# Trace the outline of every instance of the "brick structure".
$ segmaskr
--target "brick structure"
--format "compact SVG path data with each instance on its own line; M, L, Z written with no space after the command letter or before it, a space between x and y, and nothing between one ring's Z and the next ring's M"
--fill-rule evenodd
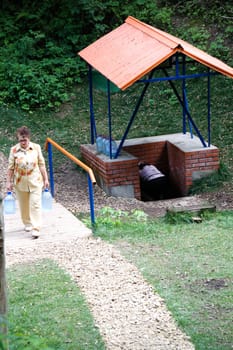
M217 171L219 167L219 150L215 146L203 147L199 138L194 136L191 138L190 134L185 134L179 133L159 136L131 139L125 141L123 149L120 155L117 159L112 159L102 154L97 154L95 145L81 145L81 154L86 164L92 168L96 177L98 185L109 195L117 197L125 197L141 199L140 182L137 163L142 160L155 165L168 177L171 187L173 195L178 196L184 196L188 194L189 189L195 180L207 175L214 171Z

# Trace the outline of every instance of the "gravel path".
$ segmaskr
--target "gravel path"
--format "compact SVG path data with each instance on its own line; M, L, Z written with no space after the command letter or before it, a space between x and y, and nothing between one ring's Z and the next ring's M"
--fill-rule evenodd
M181 350L195 350L186 335L179 330L159 295L154 293L152 287L145 282L141 274L136 267L123 258L117 249L113 246L97 238L91 237L87 239L75 239L68 242L60 242L45 244L40 244L40 240L34 241L34 245L21 248L8 248L6 256L7 267L16 264L46 258L53 259L68 272L81 289L85 296L94 317L96 326L98 327L106 345L106 349L113 350Z

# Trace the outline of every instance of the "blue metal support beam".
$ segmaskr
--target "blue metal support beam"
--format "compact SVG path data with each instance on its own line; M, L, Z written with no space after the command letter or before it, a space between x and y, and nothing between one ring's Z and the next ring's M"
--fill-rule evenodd
M149 83L155 82L168 81L175 80L192 79L210 76L214 75L218 75L221 73L215 72L209 72L211 73L207 73L191 74L187 75L171 76L163 77L148 79L142 79L137 81L136 83L142 83L151 82ZM164 69L165 68L161 69L164 70Z
M174 81L169 80L169 83L173 90L178 100L185 111L196 132L201 142L204 147L208 147L207 146L200 132L195 123L186 107L184 102L179 95L179 94L173 82ZM164 72L167 77L169 76L166 70L164 68L163 70Z
M187 97L186 84L186 79L183 79L182 82L182 92L184 104L185 104L185 108L183 108L183 133L186 134L186 129L187 131L186 124L186 115L187 117L186 110L190 111L189 110L188 101ZM182 55L182 75L186 76L186 56L184 55ZM189 130L191 137L192 138L193 138L192 125L189 120L189 118L188 117Z
M138 100L135 108L133 112L129 122L127 126L126 130L119 145L116 153L115 158L117 158L121 150L128 133L136 115L140 106L142 102L146 92L149 86L150 82L148 82L150 81L146 82L140 96ZM153 69L150 73L149 77L149 81L153 75L154 71Z

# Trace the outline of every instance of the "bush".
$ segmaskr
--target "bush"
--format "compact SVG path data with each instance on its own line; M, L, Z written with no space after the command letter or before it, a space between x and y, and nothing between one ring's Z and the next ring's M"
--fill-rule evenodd
M219 37L218 41L210 47L211 51L220 55L222 59L231 57L229 49L225 47L223 39L227 38L231 39L232 33L232 26L230 13L231 9L230 2L221 7L219 0L201 1L203 8L198 0L192 0L176 6L176 2L167 0L160 1L148 0L126 0L123 7L121 0L92 0L88 1L82 0L59 1L27 2L19 2L14 0L10 2L3 2L0 15L0 39L1 43L0 64L0 94L1 104L10 107L18 107L26 111L38 108L45 110L58 108L63 103L70 99L70 93L74 86L79 83L86 72L86 64L77 56L77 52L124 22L125 18L131 15L154 26L174 34L180 33L187 34L189 40L205 49L211 35L205 27L200 30L200 17L204 23L216 24L221 27L224 21L224 38ZM172 19L176 15L185 16L187 20L192 14L192 25L187 26L185 31L178 26L178 32L172 25Z
M230 180L231 176L229 169L227 168L225 164L221 163L218 171L211 174L198 180L195 180L192 186L189 191L189 194L195 194L205 192L210 192L215 190L221 187L225 181L227 181L226 182Z

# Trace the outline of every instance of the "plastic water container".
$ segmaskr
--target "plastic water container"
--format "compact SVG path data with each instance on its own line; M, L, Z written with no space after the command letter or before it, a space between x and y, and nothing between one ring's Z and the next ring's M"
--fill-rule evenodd
M107 137L103 137L102 146L102 153L106 155L108 155L107 150L107 144L109 143L109 139Z
M42 210L44 211L48 211L52 210L52 206L53 198L49 190L50 189L45 189L42 193Z
M8 191L6 197L5 197L3 202L4 210L4 214L14 214L16 211L16 202L14 197L11 191Z
M110 142L108 138L105 138L104 142L103 143L104 147L103 145L103 150L104 152L103 153L108 156L109 156Z
M116 141L112 140L112 158L115 158L115 156L117 152L118 147Z
M97 153L102 153L102 151L103 137L100 135L98 135L96 139L96 149Z
M113 139L111 142L111 152L112 158L114 158L117 152L117 144ZM109 156L110 156L110 140L108 139L105 145L106 152L105 154Z

